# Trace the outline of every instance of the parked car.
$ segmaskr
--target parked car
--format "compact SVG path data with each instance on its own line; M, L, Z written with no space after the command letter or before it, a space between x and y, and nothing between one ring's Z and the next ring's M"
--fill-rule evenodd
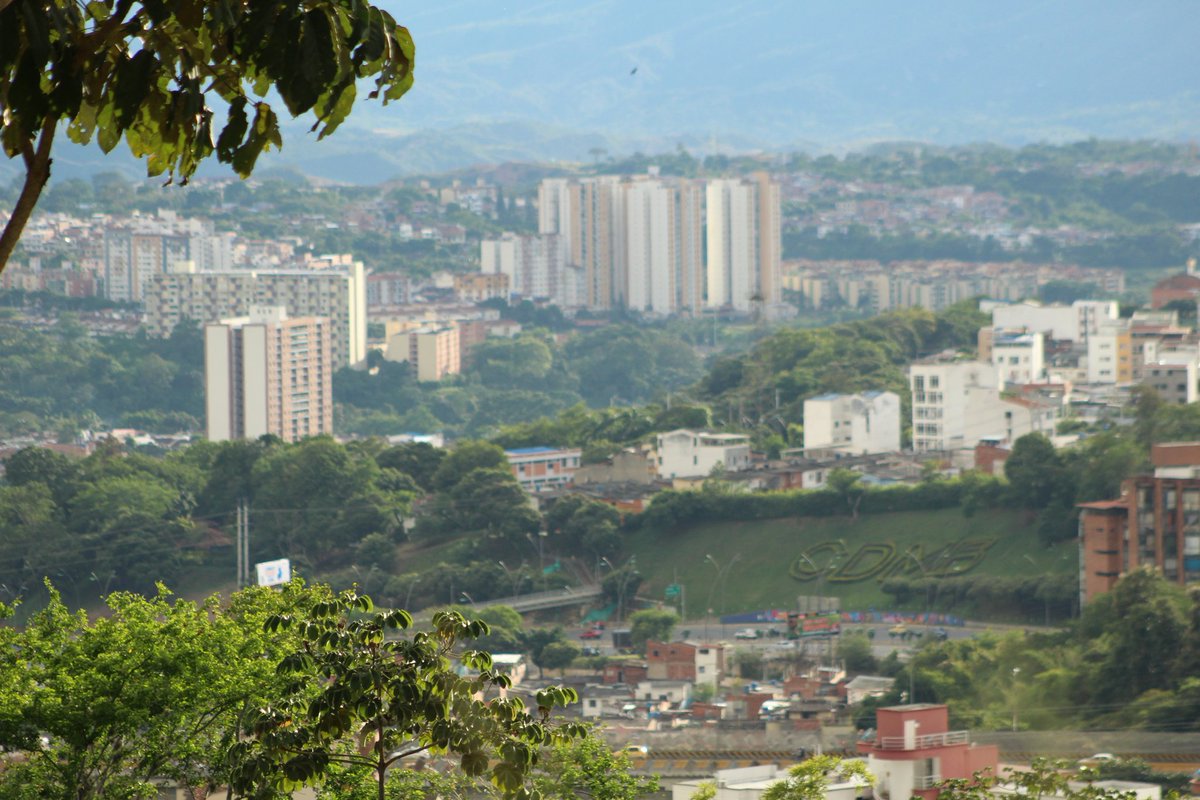
M593 646L585 646L581 648L581 652L583 656L599 656L602 654L600 648Z
M755 640L759 638L759 632L752 628L744 628L735 632L734 637L735 639L744 640Z
M603 637L603 631L594 628L583 631L580 635L580 639L591 640L599 639Z
M944 628L939 627L932 632L932 635L936 641L946 641L949 637L948 631Z
M1094 768L1098 767L1105 763L1110 763L1117 760L1116 756L1110 753L1098 753L1083 759L1078 762L1079 766L1083 767Z

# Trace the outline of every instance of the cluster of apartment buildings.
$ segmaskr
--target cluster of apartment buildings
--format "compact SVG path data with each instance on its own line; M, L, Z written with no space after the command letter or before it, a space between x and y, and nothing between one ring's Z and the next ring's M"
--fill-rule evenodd
M962 301L982 296L1011 302L1038 295L1040 287L1053 281L1071 281L1094 284L1104 295L1118 294L1124 291L1124 272L1114 269L1098 269L1059 264L1029 264L1021 262L965 262L949 260L927 261L901 261L884 264L877 261L829 261L795 260L784 263L783 288L795 293L804 307L816 309L843 307L867 309L877 313L912 307L938 311Z
M517 297L548 300L562 307L597 309L626 308L655 315L698 314L705 308L777 314L780 306L781 218L779 186L764 172L745 179L692 180L660 177L654 169L647 175L543 180L538 191L538 234L534 236L510 234L481 242L481 266L483 273L508 275L510 292Z

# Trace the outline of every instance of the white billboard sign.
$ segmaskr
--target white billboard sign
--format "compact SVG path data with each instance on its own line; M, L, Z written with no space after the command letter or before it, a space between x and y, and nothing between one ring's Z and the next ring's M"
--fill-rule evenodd
M289 582L291 579L290 560L285 558L271 561L256 563L257 583L261 586L273 586Z

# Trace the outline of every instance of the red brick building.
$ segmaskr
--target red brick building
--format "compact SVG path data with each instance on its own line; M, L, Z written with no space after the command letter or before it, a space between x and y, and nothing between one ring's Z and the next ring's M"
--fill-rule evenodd
M1151 295L1151 306L1155 309L1161 308L1173 301L1180 300L1195 302L1200 295L1200 276L1188 272L1169 277L1159 282L1153 287Z
M724 648L719 645L700 644L689 642L665 642L648 641L646 647L647 676L649 680L683 681L719 685L720 676L724 674Z
M1122 574L1141 565L1151 565L1169 581L1183 585L1200 584L1200 442L1155 444L1150 452L1155 474L1135 477L1124 482L1122 498L1113 501L1083 504L1079 528L1082 570L1081 601L1086 602L1112 587Z

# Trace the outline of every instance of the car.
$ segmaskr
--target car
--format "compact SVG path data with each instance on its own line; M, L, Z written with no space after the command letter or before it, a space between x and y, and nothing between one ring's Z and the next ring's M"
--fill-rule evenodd
M591 640L599 639L603 637L603 631L594 628L583 631L580 635L580 639Z
M888 632L890 636L904 635L904 634L908 633L909 629L906 624L900 623L890 628Z
M932 632L933 638L938 641L946 641L949 637L948 631L944 628L939 627Z
M1089 757L1082 759L1078 762L1079 766L1089 768L1096 768L1106 763L1112 763L1118 760L1116 756L1110 753L1097 753Z
M797 648L797 641L785 639L774 643L770 647L783 650L792 650Z
M759 632L752 628L744 628L746 629L741 629L735 632L734 637L735 639L744 640L755 640L759 638Z
M641 744L627 744L617 752L633 757L644 757L648 755L649 749L647 745Z
M581 650L583 656L600 656L601 652L600 648L592 646L584 646Z

